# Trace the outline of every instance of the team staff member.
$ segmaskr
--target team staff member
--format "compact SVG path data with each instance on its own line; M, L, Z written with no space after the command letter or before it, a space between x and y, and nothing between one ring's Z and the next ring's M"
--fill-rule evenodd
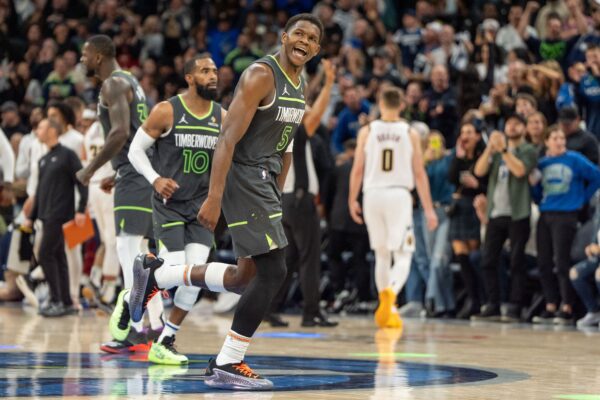
M31 228L34 220L39 219L43 222L43 235L40 246L39 259L43 268L45 277L50 287L50 303L39 312L43 315L49 317L58 317L69 313L74 310L69 290L69 275L64 246L64 239L62 225L66 222L75 218L76 225L83 225L85 218L84 214L87 202L88 192L87 188L77 181L75 174L82 166L78 156L72 151L59 143L59 136L63 133L60 125L52 119L44 119L38 126L38 139L49 148L49 152L39 160L39 179L33 209L29 220L25 221L25 226ZM75 186L79 193L79 203L75 214Z

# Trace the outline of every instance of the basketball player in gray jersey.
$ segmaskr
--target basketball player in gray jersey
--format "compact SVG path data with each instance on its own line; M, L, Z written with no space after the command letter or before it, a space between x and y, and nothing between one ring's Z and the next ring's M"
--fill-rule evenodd
M208 192L210 166L225 111L214 100L217 94L217 67L209 55L200 55L186 62L183 70L189 89L184 93L157 104L136 134L129 150L129 159L134 167L155 189L152 201L155 237L159 242L159 255L167 266L173 265L206 263L213 240L213 234L197 221L196 215ZM174 307L160 337L153 343L148 355L148 360L155 363L173 365L188 363L187 356L178 353L173 345L176 333L186 314L195 304L200 288L189 286L180 286L174 296ZM154 147L152 164L145 152Z
M210 230L214 230L222 208L232 236L236 256L242 259L250 258L254 263L238 263L237 271L248 271L255 267L255 274L243 293L236 309L231 329L218 356L210 361L206 373L205 383L212 387L240 390L264 390L272 388L272 382L251 370L243 360L250 341L286 276L284 249L287 244L282 224L281 190L292 157L286 150L303 118L305 110L304 85L301 75L304 65L319 52L323 28L321 22L311 14L298 14L288 21L282 34L280 51L255 62L242 74L215 150L208 195L198 214L199 221ZM141 319L146 302L153 297L157 290L177 286L225 286L232 267L211 263L206 266L181 265L161 268L161 261L149 256L138 256L134 265L135 282L131 292L130 311L133 320Z
M115 46L109 36L97 35L89 38L83 47L81 61L90 75L94 74L102 83L98 105L98 113L106 138L104 146L88 166L77 172L77 178L87 186L96 170L110 160L116 172L116 179L108 179L102 182L103 189L110 189L114 184L115 194L115 223L117 231L117 254L123 270L124 284L126 288L132 287L133 279L132 267L136 255L142 250L143 237L153 237L151 204L152 188L144 178L136 172L129 162L127 155L133 136L148 115L145 94L136 78L126 71L121 70L115 58L116 54ZM101 350L113 353L138 349L135 345L145 343L146 339L142 333L142 322L135 323L133 331L118 329L119 320L121 325L128 324L129 317L128 313L122 313L124 298L120 295L110 323L110 330L115 341L103 344ZM158 296L149 306L149 315L152 328L157 329L161 328L162 301Z

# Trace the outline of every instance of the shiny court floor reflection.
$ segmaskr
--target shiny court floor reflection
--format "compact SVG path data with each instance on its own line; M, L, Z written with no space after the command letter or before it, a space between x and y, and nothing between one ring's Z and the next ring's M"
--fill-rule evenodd
M507 399L581 398L600 393L600 368L597 364L599 333L549 329L535 330L528 326L406 321L404 332L392 330L375 330L369 318L346 318L333 330L300 328L298 320L292 318L292 326L286 330L260 329L252 345L248 363L275 382L276 392L257 394L218 392L203 383L203 374L208 358L217 352L230 323L230 318L213 316L202 306L193 310L178 337L178 349L190 356L191 363L185 367L154 366L147 363L145 354L105 355L98 350L100 343L108 339L107 318L87 312L82 315L53 320L39 318L33 311L14 306L0 306L0 398L57 398L67 396L71 398L179 398L203 398L352 399Z

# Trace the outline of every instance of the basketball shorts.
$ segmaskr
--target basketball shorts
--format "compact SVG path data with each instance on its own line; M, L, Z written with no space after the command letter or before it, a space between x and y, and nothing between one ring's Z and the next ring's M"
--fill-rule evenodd
M130 164L126 164L118 169L115 185L114 206L114 214L116 230L118 235L122 231L131 235L138 235L150 238L153 238L152 221L152 212L151 199L153 191L152 187L143 176L139 175Z
M387 249L391 251L396 251L401 250L407 252L414 252L415 244L412 215L413 211L413 204L412 197L409 191L403 188L395 187L393 188L379 188L369 189L363 196L363 215L369 235L370 244L372 249Z
M232 237L234 253L239 258L264 254L276 248L284 248L288 244L282 223L282 213L281 194L275 176L262 167L249 166L233 162L227 179L222 202L222 209Z
M211 247L213 244L213 235L197 221L197 214L204 199L202 198L178 201L174 200L167 201L166 204L156 196L152 196L154 234L160 249L166 248L168 252L179 251L183 251L186 245L192 243L196 243Z

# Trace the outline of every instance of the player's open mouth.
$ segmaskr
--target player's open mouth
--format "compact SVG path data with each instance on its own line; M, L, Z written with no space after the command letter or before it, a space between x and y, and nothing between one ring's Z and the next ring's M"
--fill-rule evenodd
M298 47L294 47L293 49L293 53L297 56L302 58L307 57L305 56L309 53L307 51L303 49Z

